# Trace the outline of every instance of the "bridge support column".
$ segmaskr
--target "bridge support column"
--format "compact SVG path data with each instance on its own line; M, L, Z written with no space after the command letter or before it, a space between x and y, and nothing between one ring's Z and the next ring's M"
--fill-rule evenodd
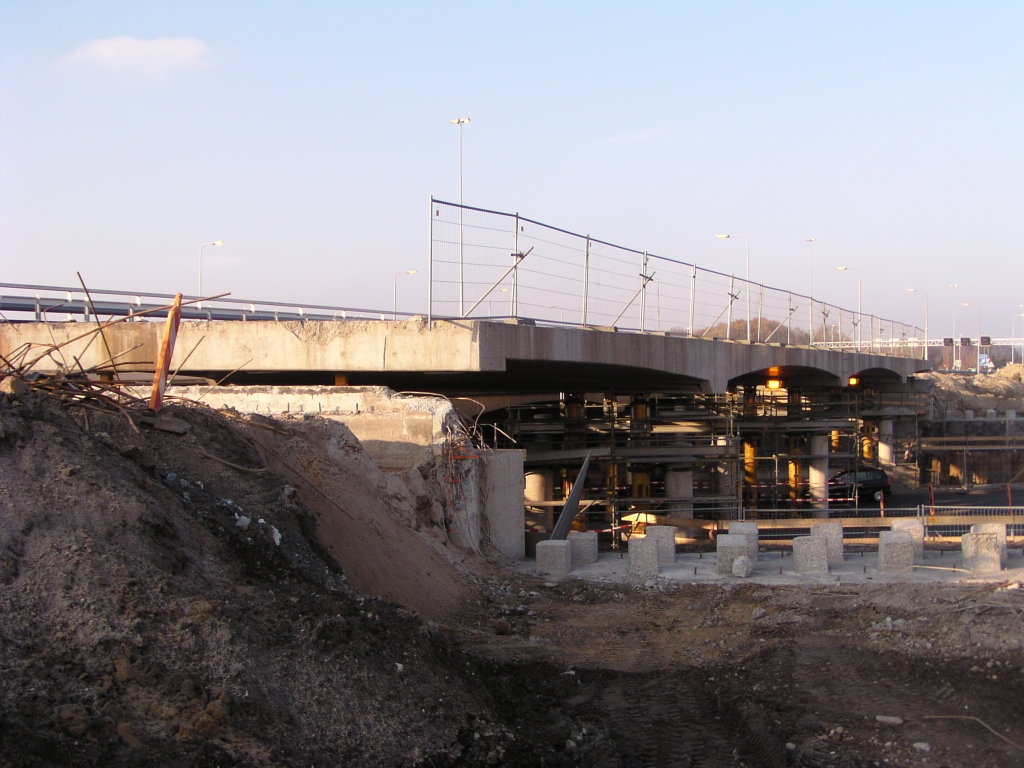
M756 460L758 443L757 438L751 438L744 441L743 445L744 453L744 508L749 509L757 509L757 464Z
M553 498L553 471L549 469L537 469L525 473L525 487L524 498L527 504L534 502L550 502ZM553 529L554 515L552 506L545 506L545 530Z
M788 462L788 473L789 497L791 501L797 501L800 497L800 486L802 478L802 470L800 461L796 459L791 458ZM797 437L790 436L788 440L788 451L791 456L802 453L802 445L800 439Z
M893 465L893 447L894 421L891 419L881 419L879 426L878 459L880 463Z
M666 473L666 496L673 500L673 516L682 518L693 519L693 472L691 467L687 465L677 465L669 467Z
M810 439L810 452L812 456L809 467L809 488L812 501L813 514L815 518L828 518L828 485L829 463L828 457L830 440L827 434L812 435Z

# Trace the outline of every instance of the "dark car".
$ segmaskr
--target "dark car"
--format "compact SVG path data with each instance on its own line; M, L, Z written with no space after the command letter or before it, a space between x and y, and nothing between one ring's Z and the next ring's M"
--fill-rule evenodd
M884 470L872 468L863 468L856 471L848 470L838 472L829 479L829 499L853 499L856 493L857 498L862 501L880 501L890 496L892 492L888 475Z

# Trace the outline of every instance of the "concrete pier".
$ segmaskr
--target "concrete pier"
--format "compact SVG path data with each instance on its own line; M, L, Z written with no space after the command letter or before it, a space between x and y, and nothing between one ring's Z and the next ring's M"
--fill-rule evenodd
M824 536L798 536L793 539L793 550L794 570L800 574L827 574L829 571L827 549L827 542Z
M537 543L536 548L538 574L544 578L561 579L565 578L572 570L572 544L566 540L545 540Z

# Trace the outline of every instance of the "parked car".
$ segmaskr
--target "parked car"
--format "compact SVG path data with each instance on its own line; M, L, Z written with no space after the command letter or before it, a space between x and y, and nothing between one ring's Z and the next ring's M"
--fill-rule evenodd
M846 470L837 473L829 479L829 499L853 499L855 492L860 501L880 501L890 496L892 492L889 477L884 470L872 468L863 468L856 471Z

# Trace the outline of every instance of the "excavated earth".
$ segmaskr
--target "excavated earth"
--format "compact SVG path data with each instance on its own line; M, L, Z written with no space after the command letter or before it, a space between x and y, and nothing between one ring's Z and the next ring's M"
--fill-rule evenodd
M65 406L46 394L0 397L0 768L11 766L807 766L1024 766L1024 649L1021 624L1024 606L1018 582L773 588L758 585L617 587L575 581L544 583L502 569L500 561L457 551L443 534L445 498L429 465L404 476L380 474L344 426L316 418L272 421L194 407L167 409L179 434L129 422L128 416Z

